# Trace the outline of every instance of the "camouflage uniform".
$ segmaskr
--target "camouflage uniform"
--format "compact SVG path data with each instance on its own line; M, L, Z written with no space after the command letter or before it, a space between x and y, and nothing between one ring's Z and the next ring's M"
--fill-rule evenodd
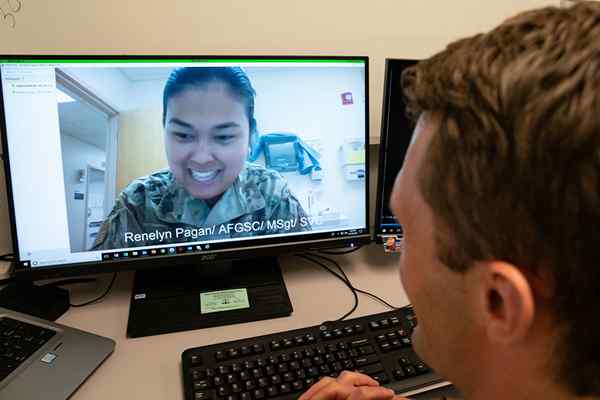
M211 209L204 201L193 197L177 183L171 171L165 170L134 180L120 194L113 209L104 222L98 234L92 250L134 247L184 242L231 238L238 238L272 234L306 231L311 229L306 213L279 173L248 162L238 177ZM210 237L176 237L176 228L190 229L209 228L216 227ZM171 232L171 238L167 240L157 238L139 241L127 240L125 233L138 234L156 232ZM250 223L256 221L263 222L254 224L254 231L240 231L225 228L227 224ZM291 221L293 226L286 229L266 222L279 220Z

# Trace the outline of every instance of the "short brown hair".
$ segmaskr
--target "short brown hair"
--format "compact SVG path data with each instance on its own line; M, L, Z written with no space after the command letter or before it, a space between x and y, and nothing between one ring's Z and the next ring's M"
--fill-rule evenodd
M533 275L545 270L556 284L550 306L563 333L555 378L576 395L600 395L600 3L580 2L569 8L549 7L519 14L489 32L454 42L443 51L407 70L403 76L403 84L409 107L417 116L421 111L438 111L444 116L439 130L434 136L419 174L419 188L434 213L438 235L436 243L439 258L452 269L465 272L476 260L504 260L514 264Z

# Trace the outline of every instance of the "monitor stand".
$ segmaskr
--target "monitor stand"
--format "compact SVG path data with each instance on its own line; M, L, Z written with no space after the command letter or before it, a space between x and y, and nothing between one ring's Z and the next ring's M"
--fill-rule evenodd
M138 337L238 323L286 316L290 315L293 310L276 256L228 262L202 262L198 264L136 271L130 306L127 334L130 337Z

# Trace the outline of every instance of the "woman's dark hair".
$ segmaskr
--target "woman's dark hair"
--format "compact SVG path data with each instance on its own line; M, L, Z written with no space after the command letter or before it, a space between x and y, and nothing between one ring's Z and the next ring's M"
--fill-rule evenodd
M167 80L165 86L163 93L163 107L162 122L164 127L165 122L167 106L169 99L186 90L191 88L205 85L212 82L222 82L228 85L232 94L240 98L245 104L245 108L249 123L250 149L252 150L257 140L258 133L254 116L254 99L256 94L246 73L239 67L184 67L174 69Z

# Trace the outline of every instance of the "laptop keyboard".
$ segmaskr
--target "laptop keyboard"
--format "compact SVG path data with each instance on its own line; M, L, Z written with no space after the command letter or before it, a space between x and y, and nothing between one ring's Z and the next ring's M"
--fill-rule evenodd
M25 360L39 349L55 335L55 331L7 317L0 317L0 381L5 378L22 364Z

